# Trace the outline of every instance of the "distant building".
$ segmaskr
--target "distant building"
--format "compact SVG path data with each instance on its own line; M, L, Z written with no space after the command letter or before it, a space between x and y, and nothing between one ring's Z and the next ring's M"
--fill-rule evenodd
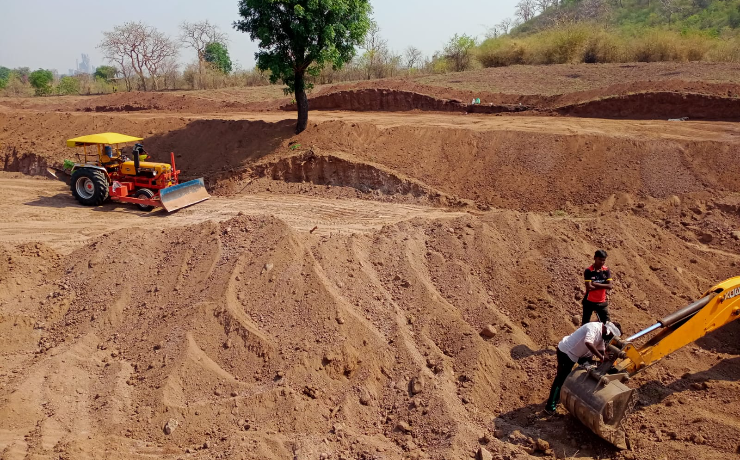
M81 56L81 61L76 59L76 69L69 69L69 75L71 76L79 74L90 74L94 72L94 68L90 62L89 55L82 53Z

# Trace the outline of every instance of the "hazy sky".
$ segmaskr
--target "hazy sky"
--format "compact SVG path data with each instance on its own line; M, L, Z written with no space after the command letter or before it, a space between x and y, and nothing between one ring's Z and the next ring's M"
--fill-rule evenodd
M12 68L21 66L56 69L62 74L75 67L75 61L83 53L90 54L91 65L98 66L105 63L96 45L103 39L101 32L127 21L142 21L174 37L178 35L178 25L183 21L208 20L218 25L230 38L229 48L232 59L246 69L252 67L257 46L249 40L248 35L234 31L232 24L237 18L237 0L130 0L123 2L92 0L0 0L3 6L0 16L0 65ZM387 39L390 47L401 53L409 44L421 49L427 56L441 49L444 42L455 33L482 36L488 26L492 26L504 18L513 16L515 0L371 0L374 10L374 16L381 29L381 36ZM182 49L178 60L183 63L195 61L195 53L188 49Z

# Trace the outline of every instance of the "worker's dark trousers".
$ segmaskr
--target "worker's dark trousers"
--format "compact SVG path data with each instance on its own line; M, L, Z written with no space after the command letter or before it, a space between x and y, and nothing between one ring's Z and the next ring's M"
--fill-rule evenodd
M583 307L582 320L581 325L585 325L587 323L591 321L592 313L596 313L599 321L603 323L609 322L608 302L595 303L584 298L582 302Z
M569 358L569 356L558 348L557 351L557 373L551 388L550 394L546 405L546 409L554 411L560 399L560 392L563 384L576 363Z

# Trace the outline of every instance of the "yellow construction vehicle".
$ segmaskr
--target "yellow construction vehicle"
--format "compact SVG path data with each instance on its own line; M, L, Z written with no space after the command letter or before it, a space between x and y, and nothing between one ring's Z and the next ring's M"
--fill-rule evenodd
M86 206L97 206L109 199L116 201L136 204L141 210L149 211L157 207L163 207L169 212L203 201L209 198L202 178L180 183L179 177L180 171L176 169L174 152L170 154L170 163L147 162L148 154L141 143L136 143L131 152L133 160L122 154L120 146L127 143L142 141L142 138L115 133L100 133L67 140L67 147L79 148L78 161L65 160L62 170L48 170L51 175L68 183L71 187L71 193L77 201ZM72 176L69 179L59 176Z
M636 401L636 390L625 385L631 377L682 347L735 320L740 317L740 277L735 277L724 281L708 290L702 298L665 317L653 325L623 340L613 339L607 348L608 359L596 367L580 366L571 372L561 391L561 401L568 411L596 434L621 449L627 448L625 433L622 424L623 420L634 408ZM634 341L658 330L659 332L642 345L635 345Z

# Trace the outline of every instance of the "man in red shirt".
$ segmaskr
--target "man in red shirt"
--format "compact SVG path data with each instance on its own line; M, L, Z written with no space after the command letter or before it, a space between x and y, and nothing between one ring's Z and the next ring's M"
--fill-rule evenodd
M594 257L594 263L584 271L584 275L586 294L583 299L582 303L583 307L582 321L581 326L591 321L592 313L596 313L599 321L605 323L609 321L609 317L607 297L607 291L613 288L612 277L609 268L604 264L608 254L603 250L596 250Z

